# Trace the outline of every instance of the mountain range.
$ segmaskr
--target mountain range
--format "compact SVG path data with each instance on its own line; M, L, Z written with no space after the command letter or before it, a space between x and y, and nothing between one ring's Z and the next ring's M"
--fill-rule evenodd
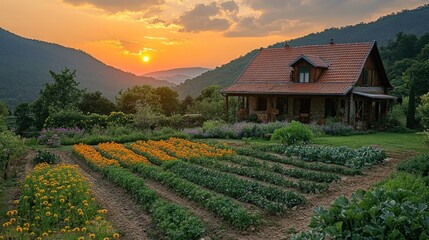
M336 43L353 42L368 42L377 41L378 46L385 46L390 40L394 40L396 35L400 32L421 36L429 31L429 5L425 5L412 10L407 10L382 17L375 21L367 23L361 23L351 26L347 26L339 28L332 28L316 33L309 34L305 36L288 41L289 45L294 46L299 46L319 44L328 44L332 38ZM197 96L203 89L209 85L229 86L239 76L257 53L259 49L255 49L242 56L192 79L187 80L182 84L175 88L178 92L181 99L187 95ZM267 47L280 47L284 46L285 42L279 42Z
M187 68L177 68L159 71L151 72L145 74L142 76L148 77L152 77L157 79L162 80L168 81L172 83L177 84L183 83L186 79L191 79L200 75L209 70L211 70L209 68L195 67L189 67Z
M34 100L45 83L52 81L49 74L49 69L58 72L66 67L77 71L77 79L82 87L91 91L98 90L111 99L122 89L135 85L149 84L154 87L163 86L173 86L178 92L182 99L187 95L196 96L206 87L210 85L217 85L226 86L232 83L243 71L257 53L258 48L225 64L214 69L198 68L190 68L174 69L149 73L142 76L137 76L109 66L80 50L64 47L57 44L24 38L0 28L0 100L13 107L22 102L30 102ZM337 28L332 28L288 41L291 46L297 46L328 43L332 38L336 43L349 42L358 42L377 41L379 46L384 46L400 32L419 36L429 32L429 4L413 10L407 10L382 17L375 21ZM267 47L282 47L285 42L279 42ZM185 81L179 85L173 84Z
M75 70L77 75L76 79L80 84L81 87L91 91L99 90L107 97L111 99L122 89L125 89L134 85L148 84L155 87L162 86L173 86L171 82L157 80L151 77L139 76L112 67L105 64L86 53L82 51L61 46L56 44L24 38L10 32L4 29L0 28L0 100L13 107L22 102L31 102L35 99L45 83L52 81L49 71L59 72L66 67L70 69Z

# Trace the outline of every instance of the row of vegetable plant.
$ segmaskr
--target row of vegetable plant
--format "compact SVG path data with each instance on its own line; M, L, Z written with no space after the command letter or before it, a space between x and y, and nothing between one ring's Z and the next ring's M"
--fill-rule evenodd
M253 181L244 180L230 174L196 166L190 163L179 161L171 161L163 164L163 168L176 174L190 181L207 188L244 202L253 204L271 213L280 214L284 213L286 209L302 204L306 202L305 198L301 195L290 191L280 189L275 187L267 186L261 184Z
M305 145L293 145L286 147L271 147L271 150L289 156L297 156L301 159L305 161L315 161L327 163L331 163L351 167L357 169L377 164L383 162L386 157L385 151L375 146L365 146L357 149L353 149L349 147L345 146L335 147L321 146Z
M140 173L143 178L148 178L159 182L173 191L190 200L200 204L210 211L221 217L240 229L245 229L252 225L257 226L261 218L259 214L248 212L245 208L234 202L228 197L208 191L195 184L181 178L172 173L164 171L162 168L155 166L148 166L145 161L129 161L130 157L128 156L134 156L134 152L124 147L122 144L110 143L108 144L99 144L98 148L102 153L111 157L119 161L124 166L131 169L135 172Z
M108 159L104 157L92 147L80 144L73 146L73 152L79 157L88 163L95 170L100 172L110 180L127 191L147 210L155 224L167 239L199 239L205 231L205 226L201 220L187 212L185 208L169 202L157 196L156 192L145 185L145 181L141 178L135 175L128 170L117 165L120 165L116 160ZM102 164L107 160L116 164Z
M341 174L346 175L354 175L361 174L361 171L358 169L354 169L348 168L341 166L330 165L317 163L310 163L300 160L296 160L289 157L283 157L274 155L264 151L272 151L279 152L278 147L278 145L268 145L264 146L259 146L254 149L248 148L235 148L235 150L238 154L243 155L250 156L256 158L262 159L294 166L305 169L312 170ZM284 149L284 146L281 147Z
M209 145L205 143L188 141L188 140L177 138L171 138L164 141L148 141L148 143L161 149L173 156L177 158L184 159L203 157L218 158L226 156L235 154L235 151L231 149L221 148L216 147Z
M189 162L205 167L220 171L232 173L256 179L262 181L270 183L276 185L286 187L291 187L297 189L302 192L307 193L311 193L322 192L326 191L329 187L329 185L325 183L319 183L299 181L294 181L286 179L282 176L272 172L269 168L257 168L253 167L233 166L219 162L220 161L204 158L190 158Z
M43 163L36 166L32 172L26 176L21 188L21 193L19 200L15 200L16 208L7 212L10 219L3 225L6 236L0 236L0 239L40 239L44 238L57 239L104 239L119 238L119 234L116 233L111 223L105 220L106 209L99 209L95 200L91 192L86 178L81 175L76 166L66 165L51 165Z

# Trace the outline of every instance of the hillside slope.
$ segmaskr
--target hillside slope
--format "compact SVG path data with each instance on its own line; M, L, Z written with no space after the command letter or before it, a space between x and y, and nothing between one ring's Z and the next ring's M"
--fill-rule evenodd
M57 72L61 71L65 67L77 71L77 79L80 83L81 87L92 91L99 90L109 98L113 99L120 89L124 89L131 86L139 84L148 84L156 87L159 86L172 85L171 83L147 77L140 77L133 74L124 72L120 70L107 65L89 55L82 51L46 42L28 39L19 36L0 28L0 100L5 102L12 107L24 101L29 102L34 100L42 88L44 83L51 81L49 70Z
M413 10L405 10L399 13L387 15L373 22L365 23L361 23L356 25L339 28L331 28L318 33L314 33L289 41L290 46L298 46L318 44L325 44L329 42L332 37L336 43L353 42L364 42L376 40L379 46L386 45L389 40L394 40L397 33L402 32L419 36L429 32L429 4ZM178 92L180 97L185 97L186 95L197 96L206 86L214 84L224 86L231 84L241 73L253 58L256 54L258 50L253 50L243 56L194 78L186 81L175 88ZM278 42L268 47L282 47L285 42Z

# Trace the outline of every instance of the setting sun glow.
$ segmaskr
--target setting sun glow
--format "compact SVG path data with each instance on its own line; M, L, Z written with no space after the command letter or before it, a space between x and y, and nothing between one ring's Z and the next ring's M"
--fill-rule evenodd
M147 62L151 61L150 60L149 56L143 56L142 58L143 62L147 63Z

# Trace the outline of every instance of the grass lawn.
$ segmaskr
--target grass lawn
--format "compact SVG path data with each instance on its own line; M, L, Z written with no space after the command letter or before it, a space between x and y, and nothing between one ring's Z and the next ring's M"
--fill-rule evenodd
M393 133L377 132L377 133L365 135L343 136L331 136L321 137L314 139L314 143L318 144L334 146L347 146L355 148L362 147L360 146L376 145L385 150L389 153L400 154L414 154L426 152L429 152L429 148L423 144L423 135L418 133Z
M378 132L372 134L364 135L342 136L329 136L314 138L313 143L315 144L331 146L348 146L354 148L356 148L364 146L377 145L381 148L387 151L388 154L403 155L413 155L424 152L429 153L429 149L423 142L423 137L422 133L394 133ZM225 139L208 139L208 141L213 141L231 144L244 144L243 140ZM253 139L249 141L252 144L269 144L273 142L262 139Z

